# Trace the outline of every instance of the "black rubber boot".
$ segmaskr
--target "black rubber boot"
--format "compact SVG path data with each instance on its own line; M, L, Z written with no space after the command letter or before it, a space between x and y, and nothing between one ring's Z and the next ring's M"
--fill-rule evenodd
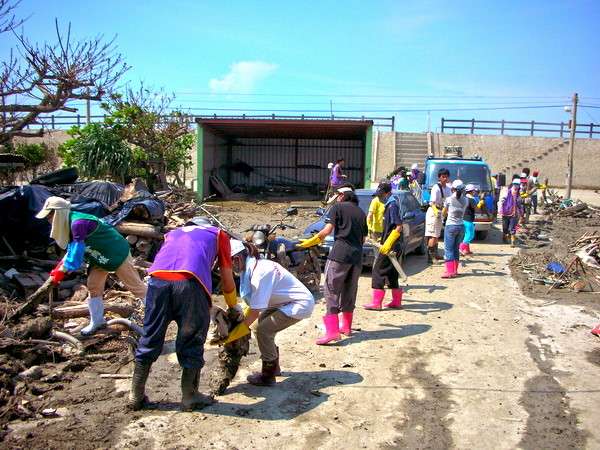
M262 372L254 375L247 376L247 381L253 385L262 386L267 386L271 387L275 386L276 382L275 374L279 365L279 361L277 358L276 360L267 362L262 360Z
M427 250L427 257L428 255L427 263L430 264L435 265L440 264L440 260L439 256L437 252L437 246L433 246L435 247L428 247Z
M152 364L144 364L136 360L135 362L131 388L128 400L127 407L135 411L140 410L144 404L148 403L148 399L145 395L145 386L150 370Z
M191 411L201 409L215 402L214 398L208 395L202 394L198 392L198 386L200 373L200 369L189 369L183 368L181 380L182 399L180 407L181 411Z

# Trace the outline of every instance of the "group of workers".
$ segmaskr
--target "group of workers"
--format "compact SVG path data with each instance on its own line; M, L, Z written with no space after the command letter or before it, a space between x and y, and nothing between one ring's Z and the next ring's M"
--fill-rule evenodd
M145 387L152 365L161 353L170 321L177 322L176 353L181 368L181 409L185 411L197 409L212 403L215 399L198 391L200 372L204 365L204 350L212 305L212 269L216 262L226 305L233 308L239 301L233 274L239 277L239 296L248 304L243 319L219 344L227 344L254 331L262 363L261 372L247 377L249 384L273 387L280 372L278 347L274 344L277 333L311 316L315 302L309 290L282 266L271 260L261 259L255 247L202 220L191 220L183 227L168 233L148 272L148 284L144 283L134 266L127 241L114 229L92 215L73 211L70 202L59 197L49 197L36 217L50 220L51 236L66 254L50 274L58 284L67 273L79 268L84 260L89 264L88 279L90 323L80 331L84 335L89 335L106 326L102 295L108 272L114 272L124 284L145 306L144 333L137 348L128 407L137 411L148 402ZM393 185L386 181L379 183L367 216L361 209L353 185L342 182L345 178L341 172L343 157L334 171L337 182L333 190L336 202L326 213L324 229L309 239L301 240L300 247L318 245L333 232L335 240L324 269L324 292L326 313L323 317L325 333L316 343L324 345L351 333L359 280L363 263L363 244L368 236L382 244L371 273L372 300L362 306L369 311L401 307L403 292L399 284L399 274L388 254L393 251L400 253L403 236L400 208L392 193ZM474 233L474 214L484 200L477 201L475 185L464 185L460 179L448 184L449 170L441 169L438 173L439 182L432 187L430 204L426 216L426 234L429 262L434 263L439 259L437 247L442 227L442 218L446 217L444 242L446 271L441 277L450 279L456 276L461 255L472 253L469 245ZM517 179L499 200L504 223L511 234L518 220L518 208L523 198L520 194L521 179ZM386 287L391 290L391 301L383 305ZM415 165L412 175L416 179L419 170Z

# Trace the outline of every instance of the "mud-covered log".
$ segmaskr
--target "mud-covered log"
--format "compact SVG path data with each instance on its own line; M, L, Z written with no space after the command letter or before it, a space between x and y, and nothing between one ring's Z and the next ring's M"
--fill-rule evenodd
M55 308L52 312L52 317L56 319L68 319L88 316L89 313L87 304L83 304L79 305ZM135 308L131 304L120 302L116 302L114 303L108 303L104 305L105 310L119 315L122 317L130 317L135 312Z
M124 221L114 226L115 230L124 235L134 235L148 238L159 239L163 239L163 234L154 226L150 224Z
M26 302L21 306L10 316L9 320L13 321L17 320L24 315L33 313L41 301L46 299L53 285L54 277L50 276L39 289L28 298Z
M247 354L247 350L241 348L240 343L236 341L230 344L227 344L219 350L217 364L213 368L209 378L209 390L212 395L222 395L237 373L242 357ZM245 341L249 343L249 335L237 341Z
M566 208L565 209L560 211L559 214L560 215L566 216L571 215L584 210L588 208L588 205L585 203L582 203Z
M217 362L213 367L209 379L209 390L212 395L222 395L236 374L243 356L248 354L250 342L250 334L239 339L224 345L219 351ZM238 307L230 308L225 312L215 307L212 313L211 333L214 337L210 340L214 342L237 326L244 318L242 310ZM221 328L226 325L225 329Z

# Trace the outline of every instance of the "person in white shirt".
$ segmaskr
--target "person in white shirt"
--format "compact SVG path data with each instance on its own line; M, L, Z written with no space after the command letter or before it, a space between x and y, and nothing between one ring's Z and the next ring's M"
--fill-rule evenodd
M433 186L431 190L429 207L426 213L426 228L425 235L428 239L428 264L437 264L442 263L438 254L438 242L442 229L442 217L441 213L445 198L452 196L452 190L447 184L449 177L449 170L445 168L441 168L438 172L438 178L439 182Z
M249 306L244 319L230 334L225 344L250 333L250 327L258 318L258 323L252 327L255 333L262 361L262 369L260 373L246 377L249 383L260 386L275 386L276 376L280 373L278 348L275 344L275 337L277 333L311 316L314 308L314 297L306 287L288 271L275 261L260 259L257 249L251 244L232 239L231 245L232 266L234 273L240 273L240 295Z

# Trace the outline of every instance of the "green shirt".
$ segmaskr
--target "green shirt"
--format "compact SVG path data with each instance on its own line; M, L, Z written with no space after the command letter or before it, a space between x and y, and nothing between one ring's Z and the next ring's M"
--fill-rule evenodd
M96 221L99 227L85 238L85 246L84 258L87 262L97 267L106 271L112 272L118 269L123 263L129 254L130 247L127 241L112 227L104 223L95 216L79 212L71 211L70 216L70 221L71 225L76 219L84 219Z

